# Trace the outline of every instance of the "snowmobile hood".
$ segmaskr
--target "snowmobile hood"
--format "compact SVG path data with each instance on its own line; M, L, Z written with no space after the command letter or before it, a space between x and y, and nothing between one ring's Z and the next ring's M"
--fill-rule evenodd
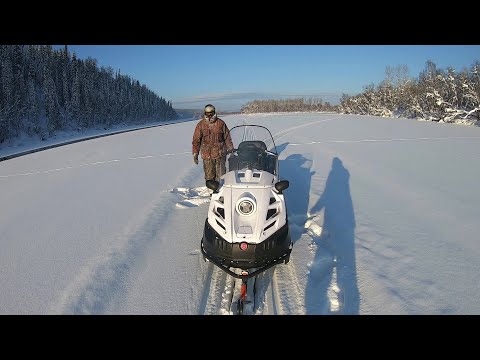
M274 175L264 171L251 170L247 169L242 171L236 171L229 172L224 175L224 187L241 187L246 190L250 188L254 188L258 187L261 188L270 187L274 185L275 179Z

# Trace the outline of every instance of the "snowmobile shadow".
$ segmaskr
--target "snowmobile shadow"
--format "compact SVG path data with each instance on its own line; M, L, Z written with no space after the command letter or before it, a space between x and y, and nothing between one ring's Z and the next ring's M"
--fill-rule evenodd
M279 156L286 148L289 144L287 141L286 143L284 143L280 145L276 146L276 149Z
M311 215L323 213L323 226L320 232L312 232L312 247L315 252L315 257L309 268L305 298L306 314L359 314L359 295L356 270L354 237L355 221L352 201L349 186L349 173L339 158L335 157L332 161L332 166L326 182L324 191L320 198L310 211Z
M279 161L280 176L282 181L284 179L289 180L290 186L285 192L285 196L288 214L290 233L293 243L299 240L305 231L305 224L307 217L311 179L315 172L311 172L312 161L299 154L293 154L282 160ZM288 142L277 147L277 152L285 149L288 144Z

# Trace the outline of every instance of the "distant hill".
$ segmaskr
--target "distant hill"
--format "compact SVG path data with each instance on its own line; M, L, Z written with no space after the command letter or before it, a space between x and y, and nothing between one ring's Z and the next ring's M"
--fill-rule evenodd
M202 110L200 109L174 109L180 119L199 118L203 115Z
M174 109L175 111L178 115L179 119L187 119L191 118L196 119L200 119L203 115L203 109ZM238 111L226 111L222 112L219 112L219 116L231 115L235 114L239 114L242 112Z

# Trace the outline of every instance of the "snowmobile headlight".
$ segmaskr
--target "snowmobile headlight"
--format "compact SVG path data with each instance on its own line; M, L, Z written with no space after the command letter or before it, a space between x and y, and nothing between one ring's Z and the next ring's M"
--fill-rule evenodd
M255 203L250 199L243 198L238 201L237 206L237 210L241 215L245 215L245 216L253 214L255 210Z

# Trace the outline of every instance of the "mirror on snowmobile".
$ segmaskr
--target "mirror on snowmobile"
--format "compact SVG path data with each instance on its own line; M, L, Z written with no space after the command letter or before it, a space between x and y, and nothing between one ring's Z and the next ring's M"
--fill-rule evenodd
M215 193L218 190L219 186L219 182L215 180L207 180L206 183L207 188L208 188L214 191Z
M286 189L289 187L289 181L287 180L283 180L281 181L280 181L275 184L275 188L280 194Z

